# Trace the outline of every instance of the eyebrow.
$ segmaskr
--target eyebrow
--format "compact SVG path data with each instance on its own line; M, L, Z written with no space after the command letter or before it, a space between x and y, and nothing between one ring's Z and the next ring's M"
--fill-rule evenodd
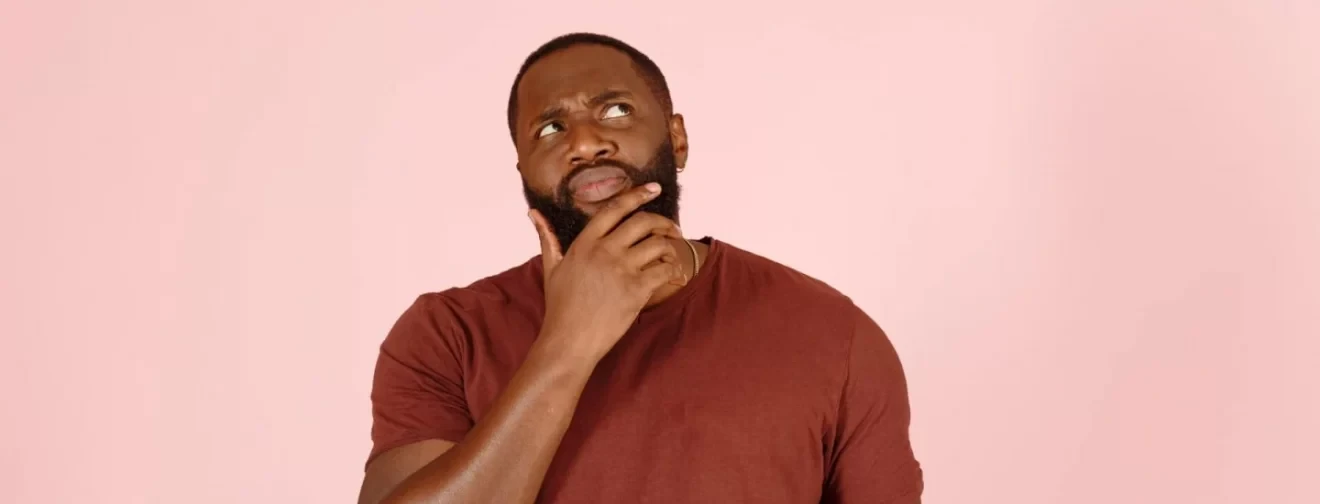
M632 93L624 90L612 89L599 93L588 100L587 105L593 108L610 101L618 99L631 97ZM531 123L532 126L545 122L563 115L567 112L566 106L556 105L546 109L536 116Z

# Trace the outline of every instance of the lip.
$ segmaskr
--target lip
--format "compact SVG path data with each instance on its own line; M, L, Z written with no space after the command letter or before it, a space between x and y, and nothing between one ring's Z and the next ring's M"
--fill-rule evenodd
M570 181L569 189L574 199L582 203L594 203L603 201L629 188L631 184L628 176L621 168L610 166L601 166L582 171Z

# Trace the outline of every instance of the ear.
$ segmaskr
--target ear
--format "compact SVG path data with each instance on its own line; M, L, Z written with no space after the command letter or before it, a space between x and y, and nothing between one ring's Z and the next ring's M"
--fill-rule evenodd
M670 139L673 149L674 158L678 169L684 169L687 160L689 149L688 139L684 124L683 116L680 114L673 114L669 121L669 131Z

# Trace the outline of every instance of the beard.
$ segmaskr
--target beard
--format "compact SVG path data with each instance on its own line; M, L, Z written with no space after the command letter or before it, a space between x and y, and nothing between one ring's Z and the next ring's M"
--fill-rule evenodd
M572 243L583 231L590 219L586 213L574 206L568 183L575 176L587 169L605 166L621 169L628 177L633 188L652 182L658 183L661 187L660 194L626 216L624 220L639 212L650 212L678 222L678 216L680 187L677 181L677 168L671 143L668 138L645 167L640 168L610 159L603 159L591 164L577 167L561 180L552 196L535 192L523 178L524 195L530 208L538 211L547 220L560 244L563 254L567 252Z

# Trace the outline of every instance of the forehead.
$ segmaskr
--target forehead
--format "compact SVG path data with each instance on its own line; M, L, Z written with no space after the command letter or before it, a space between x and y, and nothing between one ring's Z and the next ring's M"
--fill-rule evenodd
M524 75L519 84L518 95L518 114L520 119L537 114L543 109L567 100L578 100L609 90L630 92L639 99L653 100L653 94L629 57L625 53L610 47L591 44L584 44L570 47L549 54L532 65Z

